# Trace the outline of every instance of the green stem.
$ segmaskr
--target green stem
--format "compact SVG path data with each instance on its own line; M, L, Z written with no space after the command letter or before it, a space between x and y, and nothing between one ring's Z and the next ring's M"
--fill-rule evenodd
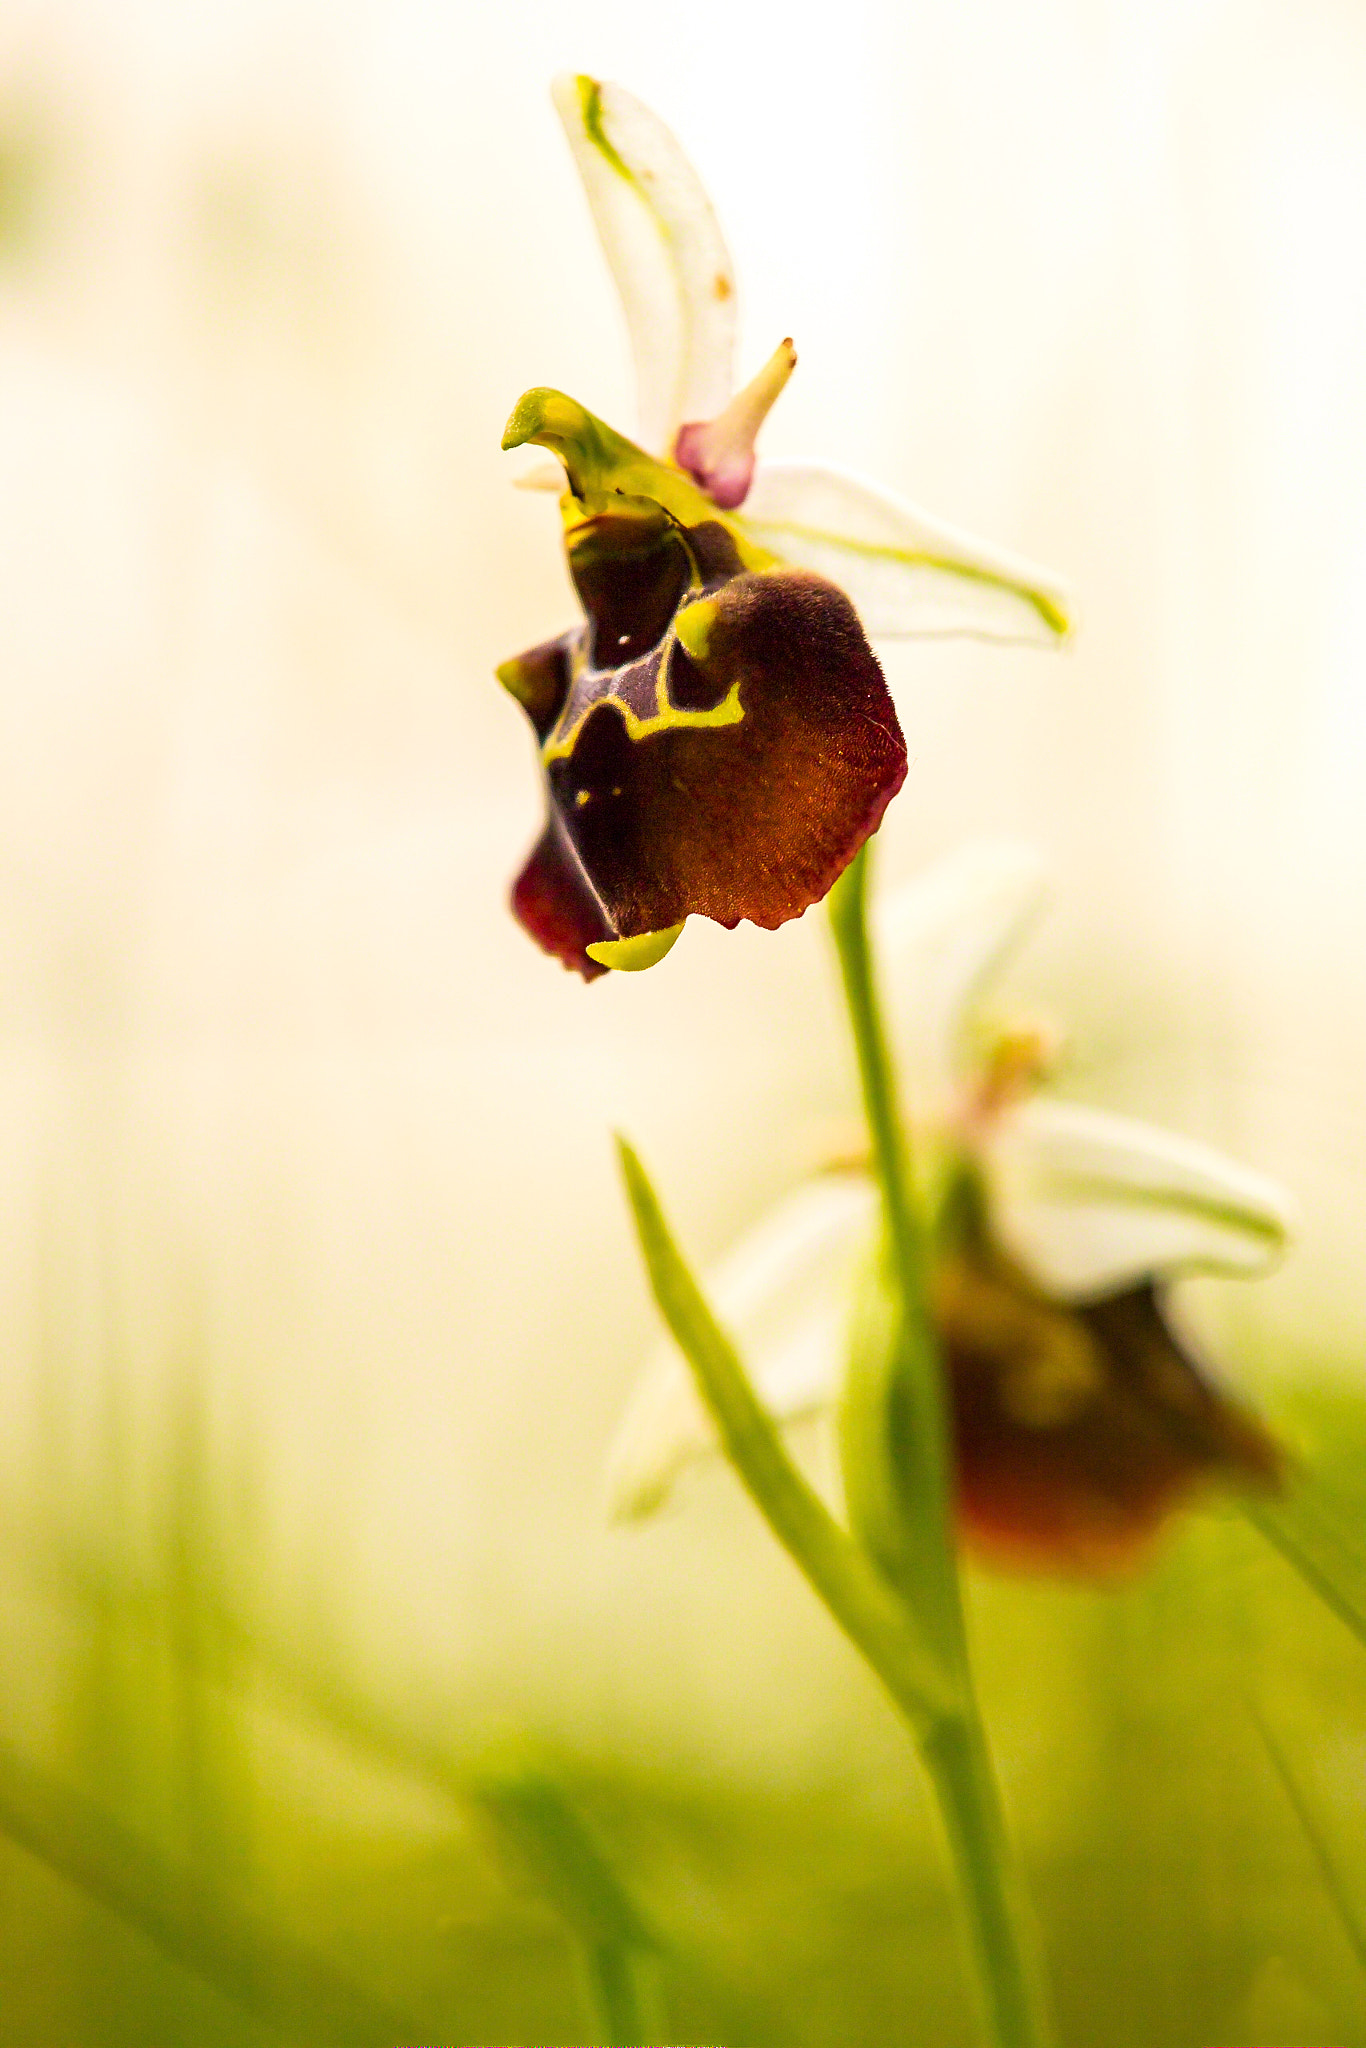
M1032 1938L1029 1907L1006 1833L999 1793L976 1701L964 1713L945 1721L922 1745L922 1757L935 1790L960 1886L988 2037L1001 2048L1046 2048L1053 2039L1039 1963Z
M1021 1928L1026 1921L1007 1849L1000 1808L964 1657L950 1676L924 1642L918 1612L831 1515L791 1462L774 1426L676 1246L644 1169L628 1143L617 1140L645 1266L661 1313L689 1363L731 1463L772 1530L852 1643L864 1655L916 1737L940 1802L966 1904L989 2038L996 2048L1046 2048L1050 2040Z
M942 1369L927 1304L928 1262L892 1061L877 996L866 911L868 849L866 844L834 887L829 902L883 1208L893 1317L890 1339L856 1393L864 1412L853 1420L862 1435L876 1439L882 1456L863 1456L845 1469L855 1530L913 1605L917 1621L948 1675L967 1680L967 1642L950 1524L951 1480Z
M593 2040L607 2048L639 2048L644 2044L662 2040L664 2032L659 2000L652 1984L646 1981L653 1971L653 1959L618 1943L604 1942L584 1949L592 2012Z
M715 1320L673 1239L643 1165L627 1142L619 1136L617 1145L643 1257L659 1309L690 1366L732 1465L773 1532L849 1638L865 1657L910 1725L926 1738L959 1704L892 1586L837 1522L788 1457L772 1419L755 1394L733 1345Z
M989 2036L996 2048L1042 2048L1050 2039L1023 1893L1016 1874L972 1677L952 1524L949 1437L942 1367L928 1305L928 1264L893 1068L877 996L867 919L867 847L863 848L831 894L831 911L883 1207L895 1317L889 1341L871 1372L865 1363L849 1394L854 1411L846 1416L846 1483L854 1529L899 1589L956 1701L930 1730L915 1730L939 1802L965 1908Z

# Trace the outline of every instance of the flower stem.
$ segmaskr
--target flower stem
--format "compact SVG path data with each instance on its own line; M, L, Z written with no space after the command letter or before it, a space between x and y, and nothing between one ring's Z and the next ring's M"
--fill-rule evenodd
M593 2039L614 2048L640 2048L640 2044L662 2040L667 2030L653 1982L653 1959L614 1943L604 1942L584 1949Z
M967 1711L945 1720L922 1745L922 1756L939 1803L963 1899L988 2038L1000 2048L1047 2048L1054 2038L1046 2007L1041 1969L1032 1936L1029 1908L1006 1834L999 1793L980 1716L974 1699Z
M755 1393L733 1346L715 1319L672 1236L645 1170L630 1145L618 1138L621 1165L645 1265L660 1312L690 1366L730 1461L775 1535L852 1642L875 1671L905 1719L925 1740L954 1713L957 1703L897 1593L859 1545L840 1526L789 1458L772 1418Z
M966 1912L989 2039L995 2048L1044 2048L1051 2039L1024 1898L1007 1838L999 1795L972 1678L951 1514L951 1472L943 1373L928 1305L928 1263L891 1059L878 1001L867 919L867 846L835 885L830 906L884 1213L894 1325L876 1360L852 1373L845 1418L846 1487L855 1533L900 1593L955 1703L927 1730L911 1724L940 1806Z
M689 1364L731 1463L781 1544L882 1683L915 1736L937 1793L964 1895L989 2039L995 2048L1048 2048L1050 2038L1023 1934L1026 1916L1009 1856L998 1799L964 1656L951 1676L927 1649L918 1609L837 1522L788 1457L772 1419L754 1392L735 1349L716 1321L674 1241L644 1168L628 1143L617 1140L646 1270L660 1311Z

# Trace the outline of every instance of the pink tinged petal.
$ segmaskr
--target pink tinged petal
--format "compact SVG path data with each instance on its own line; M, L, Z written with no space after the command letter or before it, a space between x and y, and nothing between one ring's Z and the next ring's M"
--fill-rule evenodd
M812 1182L782 1201L704 1280L704 1288L718 1316L735 1337L762 1399L779 1420L793 1420L821 1409L833 1399L842 1367L849 1292L859 1252L873 1227L877 1204L871 1184L861 1176L839 1175ZM713 1425L696 1393L690 1371L670 1341L657 1345L628 1407L608 1459L607 1486L610 1511L615 1519L640 1519L661 1507L680 1471L694 1459L717 1448Z
M677 434L673 458L722 509L732 510L743 502L750 488L755 468L755 446L760 428L796 365L796 353L790 337L785 339L753 380L711 421L686 423Z
M1117 1115L1068 1103L1037 1099L1018 1104L1001 1120L986 1150L994 1226L1004 1246L1051 1296L1088 1303L1147 1280L1196 1271L1250 1276L1270 1269L1286 1245L1291 1223L1290 1199L1277 1184L1195 1141Z
M1047 899L1047 867L1039 854L1027 845L1008 841L984 841L965 844L878 900L876 919L887 999L914 1107L919 1116L944 1116L953 1094L968 1015L983 985L1021 939Z
M618 85L564 74L551 88L623 306L637 369L640 437L645 446L662 454L671 450L681 423L720 414L732 392L737 293L732 263L706 192L674 136L648 107Z
M1063 584L1048 571L971 537L875 484L834 467L784 462L759 467L739 525L782 559L825 575L849 591L872 637L961 635L1053 646L1069 632L1069 601Z

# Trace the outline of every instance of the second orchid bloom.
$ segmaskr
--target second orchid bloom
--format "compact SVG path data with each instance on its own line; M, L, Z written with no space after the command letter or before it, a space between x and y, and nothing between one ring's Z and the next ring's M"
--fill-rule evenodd
M989 1030L981 1006L981 986L1036 913L1044 890L1041 863L1025 848L989 842L964 848L888 899L879 920L907 1072L925 1209L931 1220L930 1312L945 1359L959 1527L972 1549L1000 1563L1055 1573L1105 1574L1139 1560L1173 1509L1212 1485L1277 1489L1283 1453L1258 1420L1192 1357L1165 1308L1164 1285L1193 1270L1251 1276L1273 1264L1287 1238L1288 1204L1276 1185L1201 1145L1132 1120L1036 1093L1043 1063L1040 1036L1030 1029ZM821 1176L784 1202L710 1278L707 1294L741 1341L759 1391L776 1416L790 1420L837 1405L852 1334L880 1305L876 1191L866 1172L846 1169ZM715 1441L682 1358L663 1344L647 1369L616 1443L610 1476L613 1508L621 1516L646 1515L662 1502L681 1468Z
M963 631L1047 644L1066 633L1065 605L1056 580L956 532L879 489L837 470L799 463L755 468L755 436L796 361L786 340L747 388L732 392L736 297L731 263L706 194L670 133L625 90L578 77L559 81L555 96L626 311L636 357L646 452L554 389L527 392L510 418L503 446L542 445L562 464L564 543L585 623L503 665L498 676L527 712L541 749L547 824L513 889L515 914L543 948L589 979L611 968L650 967L667 952L690 914L775 928L821 899L876 826L906 774L905 741L867 636Z

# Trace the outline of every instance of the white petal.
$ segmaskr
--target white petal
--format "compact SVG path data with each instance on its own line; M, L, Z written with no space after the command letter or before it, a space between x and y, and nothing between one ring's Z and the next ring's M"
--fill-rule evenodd
M779 1419L794 1419L824 1406L833 1396L842 1362L849 1283L857 1254L872 1228L876 1199L870 1182L860 1176L840 1175L813 1181L782 1202L701 1282L709 1303L735 1340L761 1398ZM679 1470L698 1455L716 1448L714 1428L695 1390L691 1372L669 1338L652 1352L609 1454L607 1477L609 1509L615 1519L643 1517L662 1505Z
M1143 1280L1196 1270L1247 1275L1267 1270L1284 1247L1290 1226L1290 1199L1276 1184L1202 1144L1131 1119L1067 1103L1038 1099L1021 1104L1004 1117L988 1148L995 1226L1003 1244L1048 1291L1075 1302L1093 1299Z
M511 478L514 487L528 491L552 493L561 497L565 489L565 472L560 463L552 458L539 458Z
M833 467L774 461L759 466L740 521L762 545L789 562L818 571L848 591L872 637L960 634L1053 645L1069 630L1069 602L1059 579L1030 563L978 541L879 486Z
M704 187L674 137L652 111L619 85L565 74L551 87L625 311L637 370L639 432L646 448L670 456L678 427L686 421L708 420L723 409L732 393L736 310L735 280L731 261Z
M980 989L1041 908L1047 894L1047 867L1039 853L1023 843L982 840L964 845L879 900L875 914L884 987L913 1108L918 1117L935 1117L947 1108L965 1018Z

